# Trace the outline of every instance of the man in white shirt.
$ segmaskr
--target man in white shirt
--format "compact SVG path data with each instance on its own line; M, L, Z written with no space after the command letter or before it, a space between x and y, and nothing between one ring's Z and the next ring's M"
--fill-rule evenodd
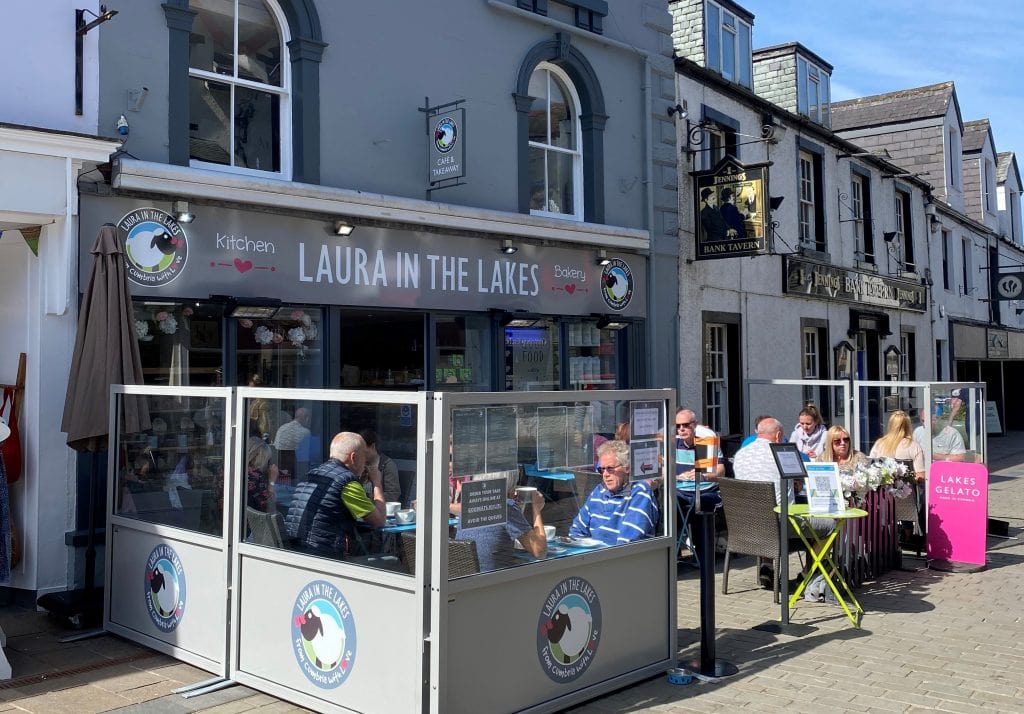
M963 439L958 431L950 425L956 412L955 408L949 411L949 419L945 426L941 424L940 418L934 414L932 418L932 440L931 455L933 461L949 461L960 462L965 460L966 450ZM912 409L911 412L915 412L921 424L914 429L913 436L914 440L927 454L929 450L926 444L925 427L925 411ZM914 418L915 414L910 414L911 418Z

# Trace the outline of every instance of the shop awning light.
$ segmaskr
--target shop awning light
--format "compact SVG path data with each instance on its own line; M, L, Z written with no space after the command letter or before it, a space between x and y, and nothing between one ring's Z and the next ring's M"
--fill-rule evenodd
M216 302L225 301L225 316L233 318L258 319L269 319L273 318L282 305L280 300L267 298L263 299L241 298L219 295L211 295L210 300Z
M502 254L509 255L515 254L519 248L514 245L511 239L504 239L499 250Z
M606 250L602 248L598 250L596 261L597 265L602 267L608 265L612 260L609 258Z
M334 221L333 230L336 235L346 237L352 234L354 230L354 226L346 221L341 219L339 219Z
M603 316L597 320L597 329L620 330L629 326L630 322L611 316Z
M195 216L190 210L189 202L184 200L180 200L172 202L172 212L176 219L180 223L190 223L194 220Z
M274 317L277 311L277 307L267 306L245 305L240 305L233 308L228 317L237 318L260 319L268 319Z
M506 313L500 317L499 323L504 327L525 328L533 327L544 319L535 315Z

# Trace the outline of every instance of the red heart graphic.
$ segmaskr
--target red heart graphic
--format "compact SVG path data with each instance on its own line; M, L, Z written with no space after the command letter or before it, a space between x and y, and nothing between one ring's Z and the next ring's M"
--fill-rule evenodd
M575 284L569 284L565 286L565 291L571 295L575 292L576 286Z
M253 262L250 260L244 260L244 261L239 258L235 258L233 262L237 270L241 273L245 273L253 268Z

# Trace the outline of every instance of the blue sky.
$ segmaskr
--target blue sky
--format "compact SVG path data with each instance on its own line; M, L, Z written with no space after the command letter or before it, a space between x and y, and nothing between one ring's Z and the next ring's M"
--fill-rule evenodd
M929 3L900 0L856 0L852 2L822 2L818 0L738 0L740 5L754 14L753 40L755 49L796 40L834 66L831 79L832 96L835 101L928 85L953 80L964 121L989 118L997 151L1015 151L1019 166L1024 160L1024 1L944 0Z

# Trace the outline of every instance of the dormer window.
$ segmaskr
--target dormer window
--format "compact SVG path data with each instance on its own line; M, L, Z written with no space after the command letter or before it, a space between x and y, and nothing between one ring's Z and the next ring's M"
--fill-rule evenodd
M752 89L751 25L724 7L710 0L705 1L705 24L706 66L718 72L726 79Z
M825 127L830 127L830 75L819 67L802 57L797 57L798 112Z

